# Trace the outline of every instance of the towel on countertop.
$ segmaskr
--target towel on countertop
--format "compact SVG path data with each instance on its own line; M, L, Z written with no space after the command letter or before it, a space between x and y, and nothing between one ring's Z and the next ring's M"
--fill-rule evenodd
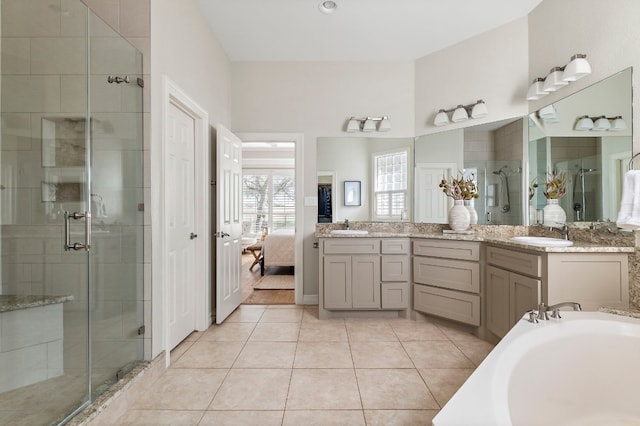
M625 174L620 208L617 219L617 226L624 229L635 230L640 229L640 170L630 170Z

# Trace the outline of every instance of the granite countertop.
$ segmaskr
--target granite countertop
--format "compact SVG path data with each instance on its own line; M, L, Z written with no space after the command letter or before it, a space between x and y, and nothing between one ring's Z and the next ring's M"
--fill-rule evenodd
M73 296L50 296L40 295L36 296L30 295L0 295L0 313L48 305L67 302L73 300Z
M320 232L316 232L315 237L320 238L411 238L437 239L461 241L484 242L490 244L530 250L531 251L553 253L634 253L634 247L614 246L601 245L578 241L574 241L572 246L565 247L543 246L532 245L513 241L506 237L483 237L475 234L453 233L430 233L426 234L416 233L372 232L365 234L333 234Z
M630 308L610 307L601 307L598 311L603 312L614 314L636 318L640 319L640 309L629 307Z

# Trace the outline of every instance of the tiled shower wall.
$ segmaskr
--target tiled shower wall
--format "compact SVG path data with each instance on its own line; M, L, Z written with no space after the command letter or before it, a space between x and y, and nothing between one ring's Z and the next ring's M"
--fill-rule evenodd
M63 253L59 203L48 203L43 200L42 182L51 179L52 169L45 168L42 153L42 118L84 117L86 105L85 13L80 0L2 0L2 174L2 221L3 226L2 269L2 293L27 294L75 294L75 299L69 305L70 310L88 303L81 288L86 280L85 256L80 253ZM137 160L133 141L142 136L137 128L140 118L131 119L129 112L138 108L134 86L106 86L102 79L108 74L129 70L136 58L130 55L117 58L110 53L121 41L99 20L91 21L92 47L92 74L100 74L91 80L94 143L101 159L94 164L94 172L104 183L109 175L123 169L122 185L105 183L99 190L106 203L107 218L95 218L94 245L99 256L94 265L95 292L107 300L96 314L107 319L114 313L137 316L136 305L143 303L146 317L132 319L137 323L147 325L144 353L151 354L150 334L150 270L150 216L148 211L132 214L143 195L146 206L150 200L148 123L149 119L148 77L149 71L149 1L126 0L122 1L91 1L87 4L117 31L124 32L129 42L143 52L145 78L144 101L144 177L127 172L127 160ZM134 274L141 280L144 272L145 289L122 285L121 275ZM116 149L134 149L128 156L108 148L113 143L121 144ZM67 168L57 178L74 180L74 170ZM81 210L79 202L66 202L63 207L68 210ZM117 338L118 328L109 325L110 338ZM144 230L139 228L144 216ZM144 252L140 243L144 237Z

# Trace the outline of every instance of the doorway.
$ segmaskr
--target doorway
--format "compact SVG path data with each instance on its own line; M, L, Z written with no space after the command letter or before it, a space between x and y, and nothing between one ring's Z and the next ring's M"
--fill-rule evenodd
M301 212L298 193L302 187L297 166L301 148L301 137L294 135L264 135L246 134L240 136L243 141L243 217L242 272L243 304L295 304L297 296L301 296L302 292L297 286L301 284L302 270L296 266L301 265L301 243L298 239L296 229L301 223L298 218Z

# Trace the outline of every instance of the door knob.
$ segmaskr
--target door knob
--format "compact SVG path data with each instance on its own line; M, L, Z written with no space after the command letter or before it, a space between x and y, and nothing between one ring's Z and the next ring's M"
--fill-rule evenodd
M190 234L190 239L192 240L198 237L198 235L192 232Z

